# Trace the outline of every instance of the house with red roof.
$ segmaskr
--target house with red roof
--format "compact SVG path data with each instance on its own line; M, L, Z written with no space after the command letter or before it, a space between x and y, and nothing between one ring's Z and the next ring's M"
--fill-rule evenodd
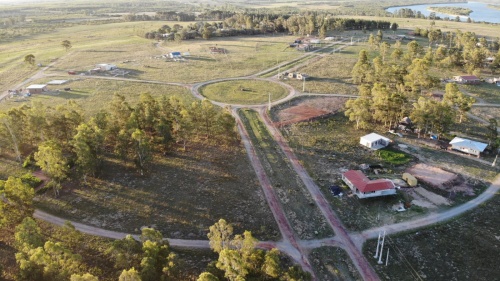
M382 196L392 195L396 194L396 187L392 181L387 179L382 179L370 180L362 171L356 170L350 170L342 174L342 179L349 187L356 196L361 199L366 198Z

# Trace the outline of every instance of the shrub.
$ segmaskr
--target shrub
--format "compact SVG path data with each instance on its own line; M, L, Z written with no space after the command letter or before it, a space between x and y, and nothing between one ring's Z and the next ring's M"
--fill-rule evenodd
M21 177L22 182L29 185L30 187L35 188L39 186L43 181L40 179L36 177L29 173L27 173L22 176Z
M408 163L411 159L411 157L407 154L402 152L389 149L382 149L380 150L379 151L379 156L385 161L392 164L396 165L400 165Z

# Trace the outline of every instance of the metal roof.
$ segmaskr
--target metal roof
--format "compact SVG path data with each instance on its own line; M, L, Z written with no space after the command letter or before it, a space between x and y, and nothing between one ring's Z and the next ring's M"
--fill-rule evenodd
M481 152L485 151L484 150L488 145L485 143L478 142L463 138L457 137L455 137L451 142L450 140L450 144L467 148Z

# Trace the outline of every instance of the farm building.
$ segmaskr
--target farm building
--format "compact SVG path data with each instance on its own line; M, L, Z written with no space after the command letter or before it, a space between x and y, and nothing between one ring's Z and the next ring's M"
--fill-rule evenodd
M418 182L416 178L412 175L409 173L403 173L402 178L407 182L409 186L414 187L416 186Z
M379 135L375 133L371 133L369 134L361 137L360 140L360 144L374 150L380 149L385 147L388 146L391 141L391 140L383 136Z
M102 71L108 71L112 70L117 69L117 66L112 64L98 64L94 67L96 67L96 69L100 69Z
M47 86L46 84L34 84L29 86L25 89L31 94L40 94L40 93L48 91Z
M46 84L51 85L62 85L68 82L68 80L53 80L51 81L50 81Z
M381 179L371 180L366 177L361 171L357 170L350 170L342 174L342 179L349 187L356 196L361 199L366 198L383 196L392 195L396 194L396 187L392 181L387 179Z
M478 142L463 138L457 137L455 137L449 144L451 145L451 149L459 151L473 155L479 157L482 152L484 151L488 144L484 143Z
M477 77L473 75L469 75L471 76L454 76L453 79L455 81L462 84L478 84L480 83L480 79Z

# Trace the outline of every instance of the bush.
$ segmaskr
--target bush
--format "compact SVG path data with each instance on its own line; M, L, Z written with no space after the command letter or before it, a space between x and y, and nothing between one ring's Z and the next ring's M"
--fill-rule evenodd
M392 164L396 165L400 165L408 163L411 159L411 158L408 154L398 151L387 149L382 149L380 150L379 151L379 156L385 161Z
M43 181L40 179L36 177L29 173L27 173L22 176L21 177L22 182L29 185L30 187L35 188L39 186Z

